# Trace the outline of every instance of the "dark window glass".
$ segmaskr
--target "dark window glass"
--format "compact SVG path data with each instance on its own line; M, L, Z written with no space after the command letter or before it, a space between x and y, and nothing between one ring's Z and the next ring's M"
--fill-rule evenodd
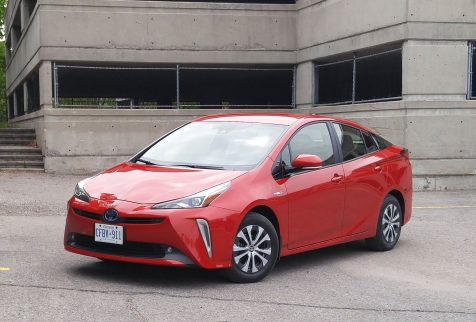
M88 67L76 66L72 67L58 66L59 101L61 105L112 106L127 106L128 108L140 106L150 106L173 107L176 100L176 70L172 68L168 69L114 68Z
M322 104L346 102L352 102L353 65L353 61L344 62L328 65L316 66L316 87L317 85L316 95L318 104Z
M376 142L371 135L366 132L361 131L363 132L362 133L367 151L369 154L378 150L378 147Z
M36 71L27 79L28 99L28 112L31 112L36 111L40 109L39 85L39 75Z
M296 135L291 140L289 144L290 148L291 158L292 160L302 154L310 154L319 156L323 162L323 166L334 164L335 160L331 138L326 123L315 123L307 126L298 131Z
M8 106L9 112L8 114L10 119L14 117L14 100L13 95L12 93L9 97L8 95Z
M222 108L226 109L237 108L293 108L293 93L294 71L293 66L288 66L272 68L255 66L232 67L220 66L199 67L181 66L177 70L176 66L168 67L144 67L70 66L57 65L58 87L58 104L64 106L99 106L103 108L112 107L123 108L181 108L185 109L204 108Z
M24 105L24 93L23 84L22 84L18 86L15 92L16 93L17 103L17 116L21 116L25 114Z
M360 130L352 127L340 124L334 123L334 127L337 133L338 139L341 146L343 158L344 161L348 161L366 154L366 150L363 138Z
M328 63L316 64L315 69L315 95L317 104L342 103L340 104L379 100L401 99L402 93L402 53L400 49L388 52L359 57L357 56L349 60L345 60Z
M361 101L383 99L401 97L402 93L402 60L401 51L397 51L389 53L357 59L356 62L356 78L355 101Z
M182 68L180 71L180 102L181 108L195 108L199 107L206 108L252 108L257 106L282 107L292 107L293 101L293 69L261 69L257 70L249 69L210 68Z
M384 149L393 145L392 143L382 137L378 135L374 135L374 137L378 143L379 149Z

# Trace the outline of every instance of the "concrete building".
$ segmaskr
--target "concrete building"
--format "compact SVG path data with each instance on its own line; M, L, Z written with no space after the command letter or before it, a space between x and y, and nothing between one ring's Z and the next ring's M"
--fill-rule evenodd
M7 56L7 87L10 122L20 127L34 128L44 156L46 172L96 171L122 161L165 132L195 117L212 113L244 111L274 111L328 114L355 120L375 129L390 140L410 148L417 189L476 189L476 83L473 79L474 43L476 39L476 0L262 0L257 3L179 2L124 0L9 0L6 14Z

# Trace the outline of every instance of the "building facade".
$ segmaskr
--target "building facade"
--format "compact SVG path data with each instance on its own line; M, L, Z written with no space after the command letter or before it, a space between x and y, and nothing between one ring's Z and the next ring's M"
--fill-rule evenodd
M248 111L270 111L326 114L355 120L375 129L391 141L409 148L414 168L415 189L476 189L476 83L473 79L474 45L476 38L476 2L471 0L256 0L264 3L187 2L125 0L9 0L6 17L7 65L7 89L10 122L18 126L35 128L39 145L44 153L46 172L90 172L106 168L127 158L162 134L195 117L208 114Z

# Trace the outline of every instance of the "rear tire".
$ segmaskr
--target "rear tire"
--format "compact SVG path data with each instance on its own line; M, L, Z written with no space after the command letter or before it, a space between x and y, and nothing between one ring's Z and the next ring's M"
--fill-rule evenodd
M276 264L280 251L278 234L272 223L265 217L257 213L249 213L244 219L240 225L235 237L232 250L232 264L230 268L224 270L225 277L233 282L240 283L253 283L261 280L266 277Z
M397 243L399 239L401 231L403 215L402 212L401 207L397 199L393 195L388 195L383 202L378 219L377 226L376 236L372 238L366 239L366 245L371 249L377 251L387 251L393 249Z

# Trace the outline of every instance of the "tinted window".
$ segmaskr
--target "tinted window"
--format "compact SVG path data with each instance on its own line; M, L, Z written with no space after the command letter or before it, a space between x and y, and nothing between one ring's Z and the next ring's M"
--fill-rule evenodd
M298 131L289 143L291 156L291 160L302 154L310 154L319 156L323 162L324 166L336 163L330 135L326 123L315 123L307 126Z
M366 150L363 138L360 130L349 126L334 123L334 127L337 133L338 139L341 146L343 158L344 161L348 161L366 154Z
M382 137L378 135L374 135L374 137L378 143L379 149L384 149L393 145L392 143Z
M366 148L367 148L367 152L370 153L374 152L378 150L378 147L375 141L371 135L365 132L362 132Z

